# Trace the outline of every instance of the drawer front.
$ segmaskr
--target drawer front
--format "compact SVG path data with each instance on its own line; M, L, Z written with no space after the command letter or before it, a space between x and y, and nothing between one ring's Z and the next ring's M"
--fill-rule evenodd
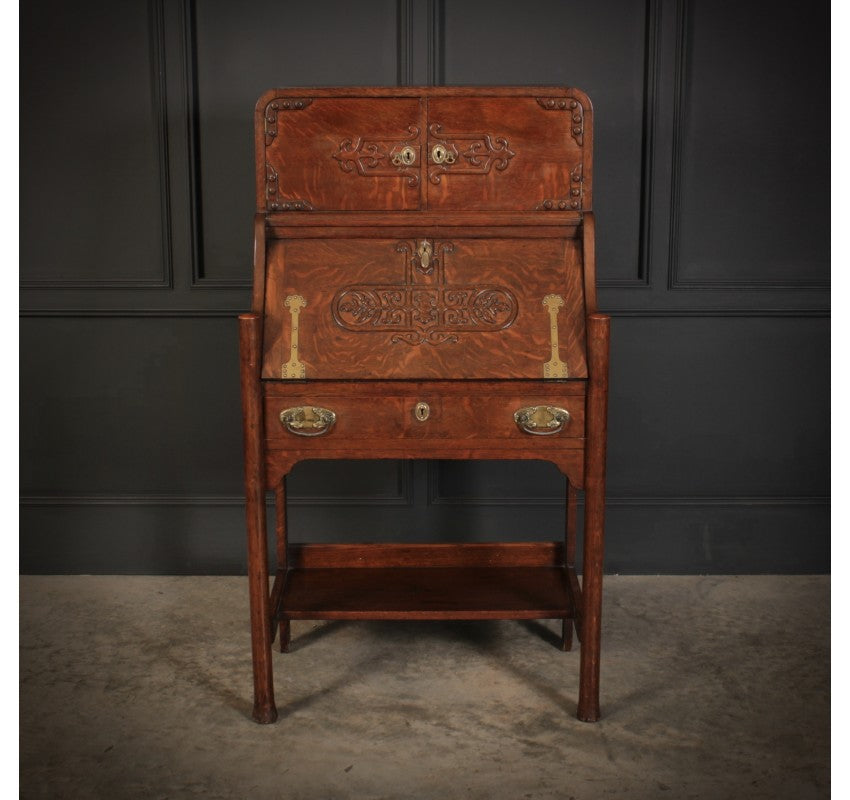
M344 448L350 443L369 441L377 448L389 445L403 448L405 441L426 445L429 441L444 446L453 442L460 447L478 444L527 450L582 447L584 433L584 396L580 394L564 396L542 387L520 390L507 386L493 391L470 385L464 393L452 387L450 394L434 385L416 388L334 387L291 387L292 391L281 391L279 386L268 384L265 399L266 437L269 448ZM324 412L331 412L333 421Z
M269 244L266 286L263 377L270 379L425 379L586 378L583 280L579 242L570 238L473 238L461 235L444 238L424 229L402 238L280 239Z

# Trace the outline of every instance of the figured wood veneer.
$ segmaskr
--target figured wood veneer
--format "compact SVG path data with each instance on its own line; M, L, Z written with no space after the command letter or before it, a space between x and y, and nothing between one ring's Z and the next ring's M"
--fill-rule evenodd
M254 679L254 718L261 723L275 720L271 646L276 636L286 652L292 619L561 619L561 649L571 649L574 628L581 644L577 717L590 722L598 719L609 320L597 312L592 194L593 108L580 90L551 87L357 87L271 90L258 101L255 114L257 213L255 217L253 313L240 317L240 349L245 448L246 517ZM563 542L423 544L395 543L300 545L287 542L285 477L303 459L546 459L568 477ZM303 436L281 424L281 411L308 407L332 410L336 422L316 436ZM561 408L569 418L556 430L521 431L513 415L534 405ZM275 492L276 571L269 593L265 513L265 491ZM576 576L577 494L585 489L583 575Z

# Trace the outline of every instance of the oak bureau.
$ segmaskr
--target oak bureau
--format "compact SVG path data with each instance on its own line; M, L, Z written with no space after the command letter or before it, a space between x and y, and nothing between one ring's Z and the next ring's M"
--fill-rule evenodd
M592 180L593 112L588 96L576 89L548 87L468 88L279 88L261 96L255 114L257 210L255 220L253 309L239 318L255 720L275 721L271 647L277 635L286 652L292 619L561 619L563 650L571 649L573 627L581 644L578 718L598 720L609 320L596 309ZM287 544L285 478L301 459L424 459L541 459L553 462L567 478L565 535L562 541L452 544L353 544ZM275 492L277 566L271 592L266 539L265 492ZM575 571L577 491L585 491L584 549L581 584Z

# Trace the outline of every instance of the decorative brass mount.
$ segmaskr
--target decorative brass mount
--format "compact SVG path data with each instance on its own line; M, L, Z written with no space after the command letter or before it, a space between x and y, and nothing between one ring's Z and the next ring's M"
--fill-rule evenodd
M570 414L566 409L550 406L532 406L519 409L514 413L514 419L517 425L523 432L535 435L549 435L559 433L570 420Z
M299 295L288 295L283 303L290 310L291 318L290 349L290 360L282 366L282 378L297 379L306 377L306 369L304 364L300 362L298 350L299 346L299 320L300 312L307 304L304 298Z
M400 150L394 153L391 159L392 163L396 166L409 166L415 163L416 157L416 152L411 146L406 146Z
M289 432L301 436L319 436L327 433L333 426L336 420L336 413L323 407L300 406L286 409L280 413L280 421Z
M457 158L453 151L448 149L443 144L435 144L430 155L432 160L436 164L441 164L445 163L449 164L453 164Z
M545 296L542 302L548 311L550 319L550 349L551 359L543 365L543 378L568 378L567 364L559 358L559 342L558 323L557 319L559 311L565 304L561 295L551 294Z

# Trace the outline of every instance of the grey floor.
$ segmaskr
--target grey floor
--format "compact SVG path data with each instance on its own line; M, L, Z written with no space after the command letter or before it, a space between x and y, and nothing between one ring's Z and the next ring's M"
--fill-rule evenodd
M27 798L439 798L594 799L599 798L818 798L829 797L829 579L825 577L615 577L605 578L601 721L593 726L575 720L579 652L563 653L552 646L557 623L482 622L478 623L294 623L292 653L275 655L275 684L281 718L275 726L258 726L251 721L251 674L246 581L239 578L93 577L22 577L21 582L21 796Z

